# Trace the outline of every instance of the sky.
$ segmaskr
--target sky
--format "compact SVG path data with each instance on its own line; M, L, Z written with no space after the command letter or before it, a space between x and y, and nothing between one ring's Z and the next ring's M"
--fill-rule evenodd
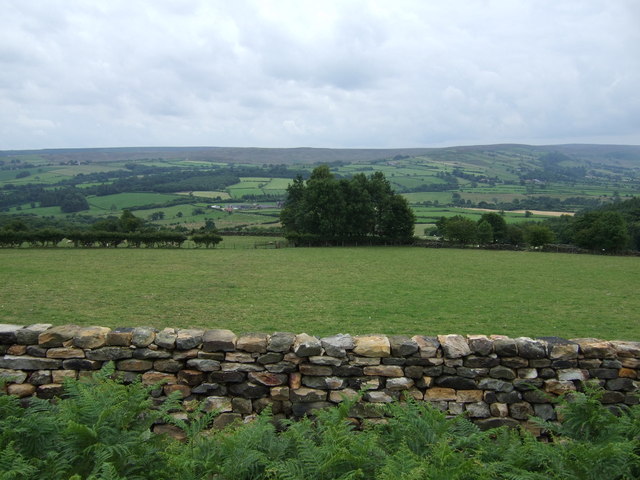
M504 143L549 144L576 143L640 144L640 1L636 0L39 0L0 0L0 150L26 149L144 146L200 146L373 148L432 147Z

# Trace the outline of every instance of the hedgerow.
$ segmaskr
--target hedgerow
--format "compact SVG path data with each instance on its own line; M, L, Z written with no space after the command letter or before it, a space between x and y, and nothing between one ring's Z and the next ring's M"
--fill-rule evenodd
M537 422L551 434L551 442L541 442L526 430L504 428L482 431L464 417L447 418L443 413L426 403L411 400L378 407L385 420L357 430L349 416L357 399L347 400L336 407L318 412L314 419L275 421L267 410L249 423L232 425L223 430L208 430L217 413L197 408L185 413L176 397L171 397L160 405L152 399L150 387L137 383L125 384L114 378L113 366L108 366L88 380L69 380L62 398L53 401L31 398L27 403L9 395L0 395L0 480L19 479L119 480L124 479L238 480L261 479L303 480L356 479L401 480L566 479L628 480L640 478L640 406L613 412L598 402L598 390L590 389L562 400L562 423ZM150 432L157 422L168 422L184 430L184 442Z

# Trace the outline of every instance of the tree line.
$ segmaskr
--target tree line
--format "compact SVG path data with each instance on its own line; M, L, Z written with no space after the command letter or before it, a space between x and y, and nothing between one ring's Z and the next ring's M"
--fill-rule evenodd
M303 245L377 243L411 243L414 233L415 216L405 198L393 192L389 183L382 172L376 172L368 177L360 173L348 179L337 179L325 164L314 169L307 182L299 175L287 189L287 196L280 215L285 237L294 245Z
M173 230L159 230L146 226L144 220L134 216L130 211L124 210L120 218L112 217L96 222L88 229L83 230L73 229L43 228L31 229L23 222L17 219L7 223L0 231L0 247L9 248L17 248L26 243L32 246L49 247L55 247L65 239L76 247L91 247L114 248L124 245L134 248L178 248L188 240L193 241L197 247L213 247L223 240L218 233L212 221L199 230L192 231L190 235Z

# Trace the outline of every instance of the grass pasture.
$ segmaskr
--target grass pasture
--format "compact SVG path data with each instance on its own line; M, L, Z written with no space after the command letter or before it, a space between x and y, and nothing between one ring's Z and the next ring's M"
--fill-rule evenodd
M103 249L0 249L0 323L72 323L81 325L228 328L238 333L252 331L294 331L323 335L344 332L359 334L378 332L390 334L413 334L474 333L537 336L589 337L640 340L639 258L464 250L379 247L374 248L250 249Z

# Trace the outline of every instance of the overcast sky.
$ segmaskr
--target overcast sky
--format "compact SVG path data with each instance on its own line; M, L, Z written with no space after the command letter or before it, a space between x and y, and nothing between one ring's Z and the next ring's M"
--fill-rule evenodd
M140 146L385 147L423 147L516 142L534 144L585 143L640 144L640 0L343 0L331 1L317 0L0 0L0 149Z

